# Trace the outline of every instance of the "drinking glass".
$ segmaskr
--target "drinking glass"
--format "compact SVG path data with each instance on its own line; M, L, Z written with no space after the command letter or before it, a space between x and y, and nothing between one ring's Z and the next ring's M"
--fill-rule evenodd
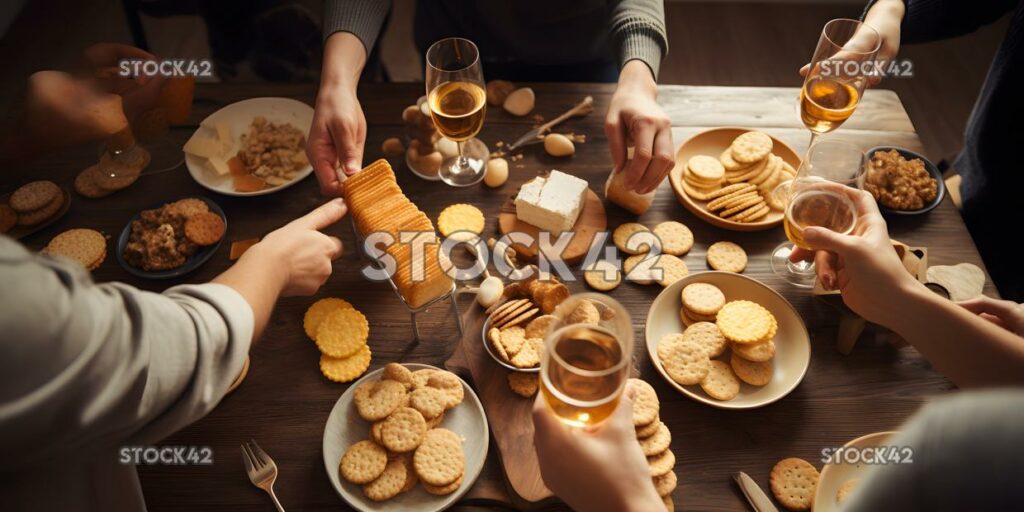
M869 77L875 72L875 58L881 43L881 38L876 30L860 21L849 19L833 19L824 26L802 87L800 97L800 113L802 121L811 132L811 145L815 142L817 136L834 130L853 114L862 96Z
M435 126L441 135L456 142L458 146L458 154L445 160L440 167L439 176L444 182L457 187L473 185L482 180L485 172L488 153L486 146L475 137L483 125L486 111L486 92L478 50L474 42L461 38L447 38L434 43L426 52L426 89L431 117Z
M791 262L789 257L795 247L810 249L802 235L807 227L815 226L822 227L844 234L849 234L855 227L857 218L856 207L845 191L845 187L862 188L867 162L866 156L856 144L836 139L825 139L817 142L808 149L795 179L781 184L772 192L779 201L785 205L784 228L789 241L778 245L771 255L771 267L775 273L798 287L813 287L816 276L813 262Z
M619 402L630 372L633 346L633 333L629 314L621 304L604 294L585 293L572 296L561 303L554 313L556 320L552 322L545 338L545 347L541 359L541 392L551 412L561 421L574 427L592 427L600 424L613 413Z

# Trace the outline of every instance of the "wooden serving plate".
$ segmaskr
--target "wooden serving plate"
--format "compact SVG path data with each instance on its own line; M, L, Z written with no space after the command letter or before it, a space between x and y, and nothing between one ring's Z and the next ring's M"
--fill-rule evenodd
M514 503L515 508L529 508L538 502L554 501L554 495L545 485L541 477L533 439L532 410L535 398L524 398L512 392L508 385L507 376L510 371L503 368L487 353L481 338L481 330L486 318L483 309L474 303L468 309L462 318L464 329L459 345L445 364L447 368L468 378L472 383L482 403L507 481L515 496L529 504Z
M568 264L575 264L581 261L586 255L592 244L597 233L607 230L607 219L604 205L602 201L594 191L588 188L583 207L577 220L573 227L574 235L561 257L562 261ZM512 246L516 252L519 259L536 263L538 255L537 241L540 233L539 228L519 220L516 215L515 198L518 193L518 188L515 193L510 196L502 206L499 217L499 229L502 234L507 234L511 232L521 232L531 236L536 241L529 246L518 244Z
M14 225L9 231L4 234L16 240L25 237L41 230L52 224L64 216L70 210L71 197L70 193L63 187L59 187L64 197L64 201L62 205L54 215L40 223L29 226ZM0 196L0 204L8 204L10 197L13 192Z
M784 213L773 210L757 222L745 223L726 220L707 210L705 201L699 201L689 197L682 188L683 172L689 159L697 155L708 155L717 159L725 149L729 147L735 138L752 129L733 127L712 129L699 133L682 144L676 152L676 164L669 174L670 183L681 204L704 221L721 228L738 231L758 231L773 228L783 221ZM780 157L795 169L799 169L801 160L796 151L777 138L771 137L773 144L772 153Z

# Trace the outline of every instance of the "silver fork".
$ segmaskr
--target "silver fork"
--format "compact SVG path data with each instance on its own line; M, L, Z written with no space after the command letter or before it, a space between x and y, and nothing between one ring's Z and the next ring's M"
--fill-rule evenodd
M274 492L273 487L278 474L278 469L276 464L271 458L254 440L250 439L250 441L241 445L243 460L250 481L257 487L268 493L279 512L285 512Z

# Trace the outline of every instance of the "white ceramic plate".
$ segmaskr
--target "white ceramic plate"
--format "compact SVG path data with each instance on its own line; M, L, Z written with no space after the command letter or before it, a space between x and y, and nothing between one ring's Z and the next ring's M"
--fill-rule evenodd
M220 120L227 123L235 140L235 152L241 147L241 135L247 132L254 118L261 115L269 121L277 123L287 122L302 131L308 144L309 131L314 113L313 108L302 102L288 98L267 97L249 99L230 104L209 115L200 124L211 126ZM233 180L230 175L221 176L202 165L201 158L185 153L185 164L194 180L204 187L215 192L232 196L254 196L270 194L294 185L311 174L313 170L311 164L301 169L295 179L282 185L253 192L238 192L234 190ZM207 130L202 125L198 130Z
M871 466L863 463L843 463L839 464L825 464L822 469L816 489L812 509L816 512L838 511L840 507L836 502L836 496L839 489L845 482L854 478L862 479ZM843 448L865 448L885 446L890 437L898 432L878 432L857 438L845 444Z
M645 333L647 348L653 364L666 381L682 393L695 400L713 406L726 409L747 409L760 407L777 401L792 391L802 380L809 365L811 350L809 336L805 325L799 314L785 298L767 286L749 277L729 272L710 271L691 274L664 289L651 305L647 319ZM657 343L665 334L682 333L685 327L678 316L681 308L681 291L687 284L705 282L716 286L722 290L727 300L748 300L758 303L770 311L778 320L778 330L775 338L776 352L774 359L774 375L766 386L752 386L741 382L741 388L737 397L728 401L716 400L705 393L699 385L683 386L672 380L663 368L657 356Z
M478 397L463 380L464 399L461 404L445 413L445 418L439 427L449 429L462 437L465 460L463 483L454 493L444 496L437 496L427 493L420 484L410 491L383 502L373 502L363 494L361 486L350 483L340 477L338 467L342 456L349 446L359 441L370 438L370 423L359 417L353 403L354 391L359 384L368 379L379 379L382 369L378 369L364 376L346 390L337 401L329 416L325 428L323 442L323 456L327 476L339 496L356 509L362 511L402 511L413 510L425 512L441 511L453 505L473 486L483 467L489 447L489 429L486 416ZM404 365L412 371L436 367L420 364L409 363Z

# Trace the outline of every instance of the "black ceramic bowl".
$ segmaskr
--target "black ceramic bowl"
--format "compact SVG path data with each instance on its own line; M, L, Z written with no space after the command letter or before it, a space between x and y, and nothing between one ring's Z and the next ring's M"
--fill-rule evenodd
M132 221L137 220L141 214L141 210L126 224L117 241L117 250L116 257L121 266L130 273L136 276L149 279L169 279L179 277L193 271L207 261L219 248L224 238L213 245L202 247L182 265L172 269L156 271L149 271L132 266L125 261L123 256L124 250L130 236ZM226 215L220 207L210 199L200 196L190 196L204 201L208 206L210 211L217 214L224 220L226 237L227 222ZM150 208L157 208L174 201L164 201Z
M912 210L899 210L890 208L879 202L878 206L881 212L886 215L906 216L924 214L935 208L944 198L946 193L946 189L943 177L938 168L930 161L922 155L912 151L897 147L883 146L880 146L869 149L867 153L867 157L870 162L876 152L894 150L900 153L902 157L908 160L919 159L923 161L926 169L937 182L937 190L936 197L930 202L926 204L921 208Z

